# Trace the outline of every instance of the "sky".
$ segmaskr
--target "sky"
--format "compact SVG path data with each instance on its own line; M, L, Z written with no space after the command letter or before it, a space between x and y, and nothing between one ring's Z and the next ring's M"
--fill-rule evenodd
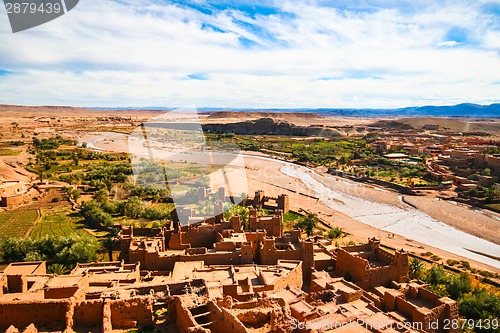
M465 102L483 104L500 103L500 0L465 0L461 1L409 0L394 1L382 0L301 0L291 1L277 0L257 1L201 0L174 1L154 0L82 0L74 9L58 19L32 29L13 34L4 7L0 7L0 104L96 106L103 107L180 107L184 106L234 108L390 108L427 105L452 105Z

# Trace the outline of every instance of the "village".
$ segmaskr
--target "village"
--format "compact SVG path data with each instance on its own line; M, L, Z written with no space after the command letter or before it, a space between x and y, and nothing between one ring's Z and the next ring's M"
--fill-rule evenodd
M450 298L438 296L427 289L424 282L409 278L409 254L404 250L389 251L376 238L368 239L365 244L337 247L330 240L319 236L305 237L299 228L283 233L283 214L289 211L288 197L268 198L258 191L250 207L249 230L243 230L239 215L225 221L222 213L200 221L193 211L162 228L145 228L123 227L120 233L120 262L79 263L68 275L47 274L45 262L10 263L0 277L0 328L9 332L44 332L48 331L81 332L91 330L106 332L146 327L163 332L430 332L458 332L449 325L458 319L458 304ZM255 211L263 206L276 208L273 216L258 216Z

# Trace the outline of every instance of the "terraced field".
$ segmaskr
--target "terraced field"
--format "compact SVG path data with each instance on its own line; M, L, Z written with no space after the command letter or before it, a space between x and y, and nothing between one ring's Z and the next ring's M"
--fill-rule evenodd
M68 237L71 236L79 236L87 238L93 237L84 229L85 225L81 221L81 217L77 214L68 209L62 210L54 210L46 209L42 211L42 217L30 234L30 237L36 239L43 237L45 235L52 235Z
M11 211L0 212L0 236L13 237L24 238L28 232L35 224L38 217L38 211L35 209L28 209L22 210Z

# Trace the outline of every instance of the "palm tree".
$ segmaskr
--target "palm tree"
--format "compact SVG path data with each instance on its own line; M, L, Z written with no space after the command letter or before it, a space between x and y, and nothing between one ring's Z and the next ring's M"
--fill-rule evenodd
M116 244L118 244L118 240L117 238L112 236L113 235L110 235L101 240L101 242L102 246L108 251L109 261L113 261L113 249Z
M417 258L411 258L409 264L409 275L411 279L420 279L422 276L425 269L425 265L422 262L422 261Z
M314 230L316 226L319 222L320 221L318 217L314 214L312 213L308 213L307 217L297 223L295 226L301 228L305 231L308 236L312 236Z
M47 268L47 272L50 274L63 275L68 274L69 270L66 266L61 264L56 263L51 265Z

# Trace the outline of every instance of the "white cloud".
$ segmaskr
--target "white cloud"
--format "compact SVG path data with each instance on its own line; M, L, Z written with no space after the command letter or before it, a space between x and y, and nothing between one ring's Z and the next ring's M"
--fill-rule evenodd
M276 2L283 14L247 16L243 11L227 10L208 15L194 9L142 0L123 3L106 0L83 1L70 13L43 26L17 34L0 34L0 68L15 74L0 76L3 88L0 94L0 103L33 104L64 104L94 106L172 106L187 105L233 107L392 107L429 104L449 104L463 102L491 103L498 100L494 82L498 82L500 38L490 15L483 14L479 9L481 3L447 2L438 5L434 2L423 3L419 10L410 12L388 7L372 12L320 7L313 2ZM459 27L470 35L470 42L462 42L448 39L449 30ZM194 72L206 76L207 80L185 80ZM244 47L240 37L257 44L252 47ZM6 16L0 15L0 27L5 27Z

